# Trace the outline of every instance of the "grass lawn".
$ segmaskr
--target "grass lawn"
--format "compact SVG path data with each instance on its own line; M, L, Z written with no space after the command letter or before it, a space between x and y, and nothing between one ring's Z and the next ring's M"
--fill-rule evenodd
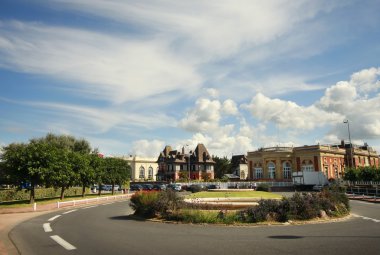
M89 199L98 197L98 194L87 194L84 198L80 195L76 196L72 196L66 197L62 200L58 198L49 198L37 199L34 201L38 204L48 204L53 203L58 201L62 202L67 201L78 200L85 199ZM23 200L21 201L14 201L0 202L0 208L15 208L26 207L31 206L31 205L28 200ZM101 197L106 196L112 196L111 193L105 193L107 194L102 194ZM120 193L116 193L113 195L117 195Z
M220 192L214 191L212 192L204 191L202 192L194 193L185 197L190 198L225 198L232 197L230 198L238 197L242 197L246 198L248 197L253 198L274 199L280 199L283 197L280 195L268 192L260 191L250 191L230 192Z

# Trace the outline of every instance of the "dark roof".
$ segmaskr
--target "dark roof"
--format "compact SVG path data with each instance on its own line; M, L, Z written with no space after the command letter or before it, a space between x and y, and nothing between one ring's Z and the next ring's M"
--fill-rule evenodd
M248 161L245 155L234 155L233 157L232 155L231 164L234 168L235 167L241 164L247 164L248 162Z
M159 162L165 160L165 161L180 162L187 162L188 158L188 154L184 153L184 149L183 147L182 151L172 150L171 146L166 145L164 149L160 154L158 160ZM215 163L212 158L203 144L198 144L194 152L190 151L191 158L191 162L208 163Z

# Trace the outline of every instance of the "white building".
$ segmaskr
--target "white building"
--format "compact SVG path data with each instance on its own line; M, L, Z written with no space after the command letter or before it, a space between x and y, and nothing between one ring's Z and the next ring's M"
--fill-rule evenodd
M157 158L140 157L131 155L129 156L122 156L121 158L127 161L131 167L131 181L156 181L157 174L158 168Z

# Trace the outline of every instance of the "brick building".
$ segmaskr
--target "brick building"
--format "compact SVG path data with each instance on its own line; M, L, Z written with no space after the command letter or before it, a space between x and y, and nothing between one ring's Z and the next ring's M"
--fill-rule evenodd
M247 156L248 164L248 179L255 180L280 181L292 181L292 172L297 171L322 171L328 179L337 179L343 177L345 169L351 160L351 146L346 144L342 140L342 144L332 145L316 145L296 147L280 147L262 148L256 151L248 152ZM379 166L379 158L376 152L367 145L362 146L353 146L352 153L355 167L364 166Z
M215 163L206 148L203 144L198 144L195 150L188 153L186 153L183 147L181 151L173 150L170 146L166 146L160 154L157 161L158 165L158 170L157 179L164 181L175 181L182 178L189 178L193 180L214 179L214 167Z

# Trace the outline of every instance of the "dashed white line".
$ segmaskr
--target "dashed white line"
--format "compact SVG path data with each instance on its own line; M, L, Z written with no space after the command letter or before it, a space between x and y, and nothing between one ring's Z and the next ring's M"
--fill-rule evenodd
M109 205L114 203L116 202L111 202L109 203L105 203L101 205Z
M43 226L45 232L52 232L52 227L51 229L50 223L44 223Z
M72 210L68 211L67 211L62 214L65 214L71 213L77 211L77 209Z
M51 237L51 238L67 250L72 250L76 249L76 247L72 245L63 239L59 236L58 235L54 235L49 237Z
M52 221L60 217L62 215L57 215L53 217L48 220L48 221Z
M80 208L83 209L87 209L97 207L99 205L93 205L95 206L91 206Z
M377 223L380 223L380 220L376 219L363 216L355 214L353 214L351 215L355 217L362 218L364 220L369 220L373 221Z

